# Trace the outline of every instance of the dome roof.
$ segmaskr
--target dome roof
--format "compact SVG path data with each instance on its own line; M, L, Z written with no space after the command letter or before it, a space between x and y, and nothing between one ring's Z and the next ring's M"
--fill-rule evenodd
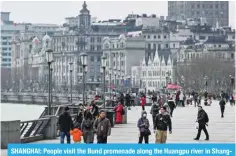
M52 39L46 34L43 38L42 40L45 41L50 41Z

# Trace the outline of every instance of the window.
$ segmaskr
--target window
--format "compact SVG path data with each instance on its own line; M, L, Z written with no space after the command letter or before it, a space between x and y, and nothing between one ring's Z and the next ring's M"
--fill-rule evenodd
M146 74L146 71L143 71L143 75L145 78Z
M2 37L2 40L7 40L7 37Z
M218 4L217 5L216 3L215 8L218 9Z
M221 47L221 45L218 45L218 47Z
M148 46L148 50L152 49L151 48L151 44L149 42Z
M97 37L97 42L101 42L102 40L102 38L101 37Z
M221 4L221 9L225 8L224 7L224 4Z
M205 8L205 4L202 4L202 8Z
M198 10L197 13L198 16L200 14Z
M175 44L173 42L173 48L175 48Z
M146 35L142 36L145 38L146 38Z
M232 36L232 39L235 39L235 36Z
M9 48L9 51L11 51L11 48Z
M192 4L192 9L196 7L194 6L196 5Z
M161 44L158 44L158 50L161 50Z
M193 17L195 15L193 11L191 13Z
M90 59L91 62L94 62L94 56L91 56Z
M160 35L158 35L158 39L160 39Z
M11 53L8 53L8 56L11 56Z
M153 49L156 50L156 44L153 44Z
M3 51L7 51L7 48L2 48Z
M165 34L164 37L165 40L167 38Z
M167 43L165 46L167 49L169 47Z
M148 35L148 39L150 39L150 35Z
M99 55L97 58L97 62L100 62L101 61L101 57Z
M200 8L200 4L197 4L197 8Z
M200 41L201 40L205 40L206 38L206 36L199 36Z
M231 53L231 59L234 59L234 53Z
M213 46L216 47L216 45Z
M154 39L156 39L156 35L154 35Z
M97 50L101 50L101 45L97 45Z
M7 42L2 42L2 45L7 45Z
M94 43L95 39L96 38L92 37L90 38L90 42Z
M213 7L214 6L210 4L209 7L210 8L212 9Z
M125 65L124 64L123 60L122 62L121 60L121 66Z
M90 49L92 50L96 49L94 47L94 45L90 45Z

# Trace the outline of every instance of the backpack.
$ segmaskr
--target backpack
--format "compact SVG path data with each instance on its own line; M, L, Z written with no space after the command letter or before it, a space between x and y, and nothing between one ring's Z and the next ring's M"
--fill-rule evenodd
M208 123L209 121L208 115L209 114L205 113L205 122Z
M90 129L91 128L93 124L92 121L88 120L85 120L84 125L86 129Z
M123 108L121 114L124 115L125 115L125 110Z
M156 104L157 105L153 105L153 112L159 112L159 106Z

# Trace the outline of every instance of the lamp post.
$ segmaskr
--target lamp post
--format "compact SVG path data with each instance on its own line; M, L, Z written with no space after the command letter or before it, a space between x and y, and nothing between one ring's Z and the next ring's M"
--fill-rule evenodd
M103 85L104 89L103 91L104 93L103 92L104 98L104 102L103 100L104 106L104 110L106 106L105 105L105 79L106 71L105 73L106 67L106 60L107 58L104 54L101 58L101 66L103 69L103 77L104 87Z
M116 74L117 74L115 70L114 73L114 85L116 89Z
M52 74L50 75L50 82L52 82L53 63L54 63L54 61L52 61L50 66L50 73ZM52 91L51 91L51 93L50 93L50 100L51 102L50 103L52 104L53 103L53 96L52 96ZM52 89L51 89L52 90Z
M85 104L85 69L87 65L87 56L89 56L85 53L82 53L80 56L81 61L83 69L83 104Z
M231 75L229 75L230 79L231 93L233 94L234 87L234 83L235 81L233 76Z
M49 95L48 100L49 98L48 105L48 115L51 115L51 100L50 99L51 85L50 79L51 75L50 77L51 73L51 67L50 69L51 64L53 61L53 50L51 49L47 49L46 52L46 58L48 65L49 74L47 75L49 75L48 80Z
M73 66L73 62L70 62L69 64L70 78L70 84L71 84L70 88L71 92L71 96L70 101L72 105L72 78Z
M112 95L111 90L111 84L112 86L111 80L112 68L110 68L109 71L109 76L110 88L110 101L111 99L111 93Z
M204 77L205 83L206 93L208 90L208 79L207 81L208 77L206 76Z

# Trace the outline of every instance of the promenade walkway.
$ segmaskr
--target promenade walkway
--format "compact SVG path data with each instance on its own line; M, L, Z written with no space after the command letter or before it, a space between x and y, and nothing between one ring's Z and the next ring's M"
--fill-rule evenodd
M174 112L172 120L173 127L172 134L168 134L168 138L167 142L170 143L235 143L235 107L230 106L228 102L225 111L225 117L221 118L220 114L220 110L219 106L218 101L213 101L212 106L202 106L208 114L209 118L209 126L207 127L210 137L210 141L205 141L205 135L202 131L201 137L199 141L194 141L193 138L196 137L197 131L195 127L195 123L197 116L197 107L192 106L192 105L184 107L178 107ZM128 124L122 125L116 125L112 130L112 135L108 139L109 143L138 143L138 136L137 121L141 115L141 107L134 107L128 111ZM46 140L35 142L33 143L59 143L59 138L53 140ZM151 130L153 129L151 115L149 114L150 110L150 107L146 107L146 111L148 112L148 118L151 124ZM150 138L150 143L154 143L155 138L153 132ZM6 150L2 150L1 154L6 154Z

